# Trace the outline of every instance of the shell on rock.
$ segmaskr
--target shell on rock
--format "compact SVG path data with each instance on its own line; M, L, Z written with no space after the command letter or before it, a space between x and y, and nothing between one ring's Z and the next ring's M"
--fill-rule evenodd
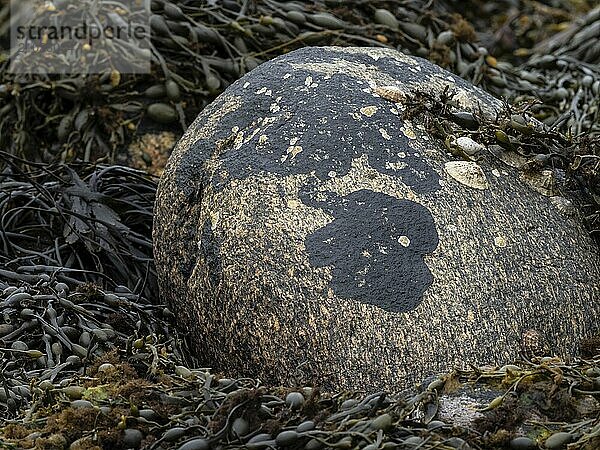
M406 92L399 88L400 87L389 85L391 86L379 86L374 89L374 93L385 99L396 103L405 101L407 98Z
M527 159L516 152L510 151L504 149L498 145L491 145L488 149L491 154L505 164L510 167L519 169L523 167L528 163Z
M555 195L555 176L552 170L547 169L540 172L529 172L521 174L521 178L532 188L539 193L545 196L549 197Z
M454 179L460 183L469 187L477 189L484 190L489 187L485 174L479 165L475 162L463 161L450 161L445 164L445 171Z
M472 156L486 149L484 148L486 147L467 136L463 136L458 138L454 141L454 145L468 155Z
M561 213L568 217L572 217L576 215L577 211L573 203L564 197L560 196L551 196L550 201Z

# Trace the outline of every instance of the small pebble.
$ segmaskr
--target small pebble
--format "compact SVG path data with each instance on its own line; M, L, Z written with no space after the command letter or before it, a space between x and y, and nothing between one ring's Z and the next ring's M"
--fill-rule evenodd
M463 136L456 139L455 145L465 153L472 156L478 153L483 150L485 150L484 146L478 143L469 137Z

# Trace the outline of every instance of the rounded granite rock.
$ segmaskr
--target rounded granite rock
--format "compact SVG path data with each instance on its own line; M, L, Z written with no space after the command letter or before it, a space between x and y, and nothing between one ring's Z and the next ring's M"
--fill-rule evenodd
M519 353L519 340L524 330L535 330L545 336L551 350L559 355L574 354L579 339L598 331L600 270L598 250L578 220L532 188L514 169L483 152L478 161L465 161L447 152L442 142L404 114L416 92L438 96L450 88L461 109L493 119L502 106L498 100L427 61L387 49L321 47L300 49L265 63L233 84L202 112L176 147L159 186L155 211L154 243L161 293L190 337L202 362L231 376L253 376L273 384L311 380L328 389L398 390L432 372L445 371L458 364L507 363Z

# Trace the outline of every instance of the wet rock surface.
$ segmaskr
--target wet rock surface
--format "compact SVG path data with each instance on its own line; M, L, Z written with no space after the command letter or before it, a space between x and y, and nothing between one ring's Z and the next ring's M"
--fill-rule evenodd
M433 371L444 371L462 362L496 363L516 357L515 344L524 330L536 330L547 339L553 353L573 354L579 339L596 331L600 272L598 252L578 220L567 214L484 147L473 161L456 156L420 121L410 115L422 96L439 100L439 111L474 115L492 123L502 110L502 103L454 75L426 61L386 49L304 48L263 64L231 86L201 113L174 151L158 190L153 242L162 295L171 306L206 364L236 376L256 376L272 384L304 379L315 380L327 388L384 389L397 390ZM445 104L449 91L453 100Z

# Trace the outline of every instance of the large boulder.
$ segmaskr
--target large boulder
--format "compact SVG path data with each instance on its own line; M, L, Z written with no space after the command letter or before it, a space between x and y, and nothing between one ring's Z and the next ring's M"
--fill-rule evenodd
M600 268L597 248L563 198L542 196L511 165L506 166L469 138L468 128L450 144L470 154L479 151L478 161L469 161L449 153L442 141L429 133L427 124L411 120L422 98L440 98L440 114L451 108L467 127L474 127L467 110L492 122L503 106L500 101L431 63L387 49L325 47L300 49L263 64L235 83L202 112L176 147L159 186L154 232L155 252L162 296L172 308L203 362L230 376L254 376L271 383L286 383L308 378L326 388L399 389L429 373L447 370L456 364L505 362L517 356L520 335L531 330L546 338L549 351L562 355L575 353L578 339L598 330ZM442 103L452 92L454 102Z

